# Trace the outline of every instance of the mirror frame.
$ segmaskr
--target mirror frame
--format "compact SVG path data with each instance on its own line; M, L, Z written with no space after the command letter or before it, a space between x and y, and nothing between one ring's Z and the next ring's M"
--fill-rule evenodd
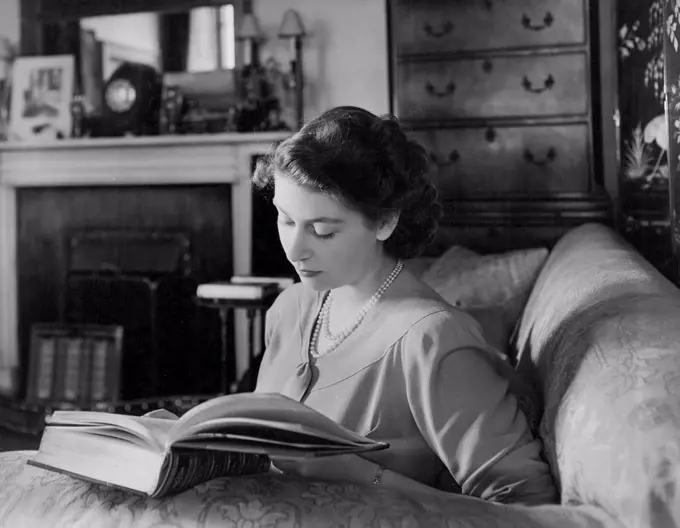
M94 1L74 0L20 0L20 17L21 31L20 52L22 56L37 55L50 55L64 53L78 55L80 34L78 19L87 17L145 12L164 12L185 10L197 7L216 6L228 3L223 0L98 0ZM246 13L252 12L252 0L229 0L235 7L237 21Z

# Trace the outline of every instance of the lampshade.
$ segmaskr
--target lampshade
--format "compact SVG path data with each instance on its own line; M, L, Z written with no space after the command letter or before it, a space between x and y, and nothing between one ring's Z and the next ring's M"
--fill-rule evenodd
M10 61L13 57L13 47L9 38L5 37L0 37L0 61Z
M10 69L10 64L13 58L13 48L11 43L8 38L4 37L0 37L0 81L4 81L8 78Z
M305 32L303 24L299 15L294 9L289 9L285 12L279 31L278 36L281 38L288 38L301 37L305 35Z
M249 39L254 40L263 40L263 34L260 28L259 23L254 14L250 13L247 13L243 15L242 23L235 35L237 40L245 40Z

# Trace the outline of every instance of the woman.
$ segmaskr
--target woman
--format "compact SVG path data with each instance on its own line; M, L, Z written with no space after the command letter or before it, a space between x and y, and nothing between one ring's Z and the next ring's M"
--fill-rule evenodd
M435 188L426 181L426 156L421 146L407 139L395 120L379 117L356 107L339 107L326 112L279 145L257 166L253 183L259 187L273 186L280 240L287 256L302 280L281 294L267 314L265 350L255 391L280 393L303 402L358 433L389 442L390 449L360 456L348 455L298 463L275 461L278 469L312 478L370 482L407 490L455 490L491 501L533 504L554 502L556 493L548 468L505 377L496 352L487 345L474 318L444 302L434 291L403 269L403 259L417 256L433 238L441 212Z

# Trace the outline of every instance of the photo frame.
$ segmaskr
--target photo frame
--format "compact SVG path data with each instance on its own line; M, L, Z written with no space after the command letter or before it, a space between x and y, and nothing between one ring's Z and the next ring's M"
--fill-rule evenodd
M117 325L42 323L34 323L31 327L29 371L26 401L31 404L70 405L86 408L97 403L116 403L120 396L123 332L123 326Z
M14 64L12 79L9 126L11 140L24 141L39 139L63 139L71 136L72 119L71 108L74 93L75 77L75 61L72 55L18 57Z

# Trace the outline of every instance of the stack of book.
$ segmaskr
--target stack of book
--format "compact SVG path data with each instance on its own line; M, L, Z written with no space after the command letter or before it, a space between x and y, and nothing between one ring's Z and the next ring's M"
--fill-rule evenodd
M228 281L220 281L200 284L197 288L196 294L198 298L207 299L219 299L254 300L267 299L279 293L284 289L293 284L293 279L285 277L266 277L244 276L234 276Z

